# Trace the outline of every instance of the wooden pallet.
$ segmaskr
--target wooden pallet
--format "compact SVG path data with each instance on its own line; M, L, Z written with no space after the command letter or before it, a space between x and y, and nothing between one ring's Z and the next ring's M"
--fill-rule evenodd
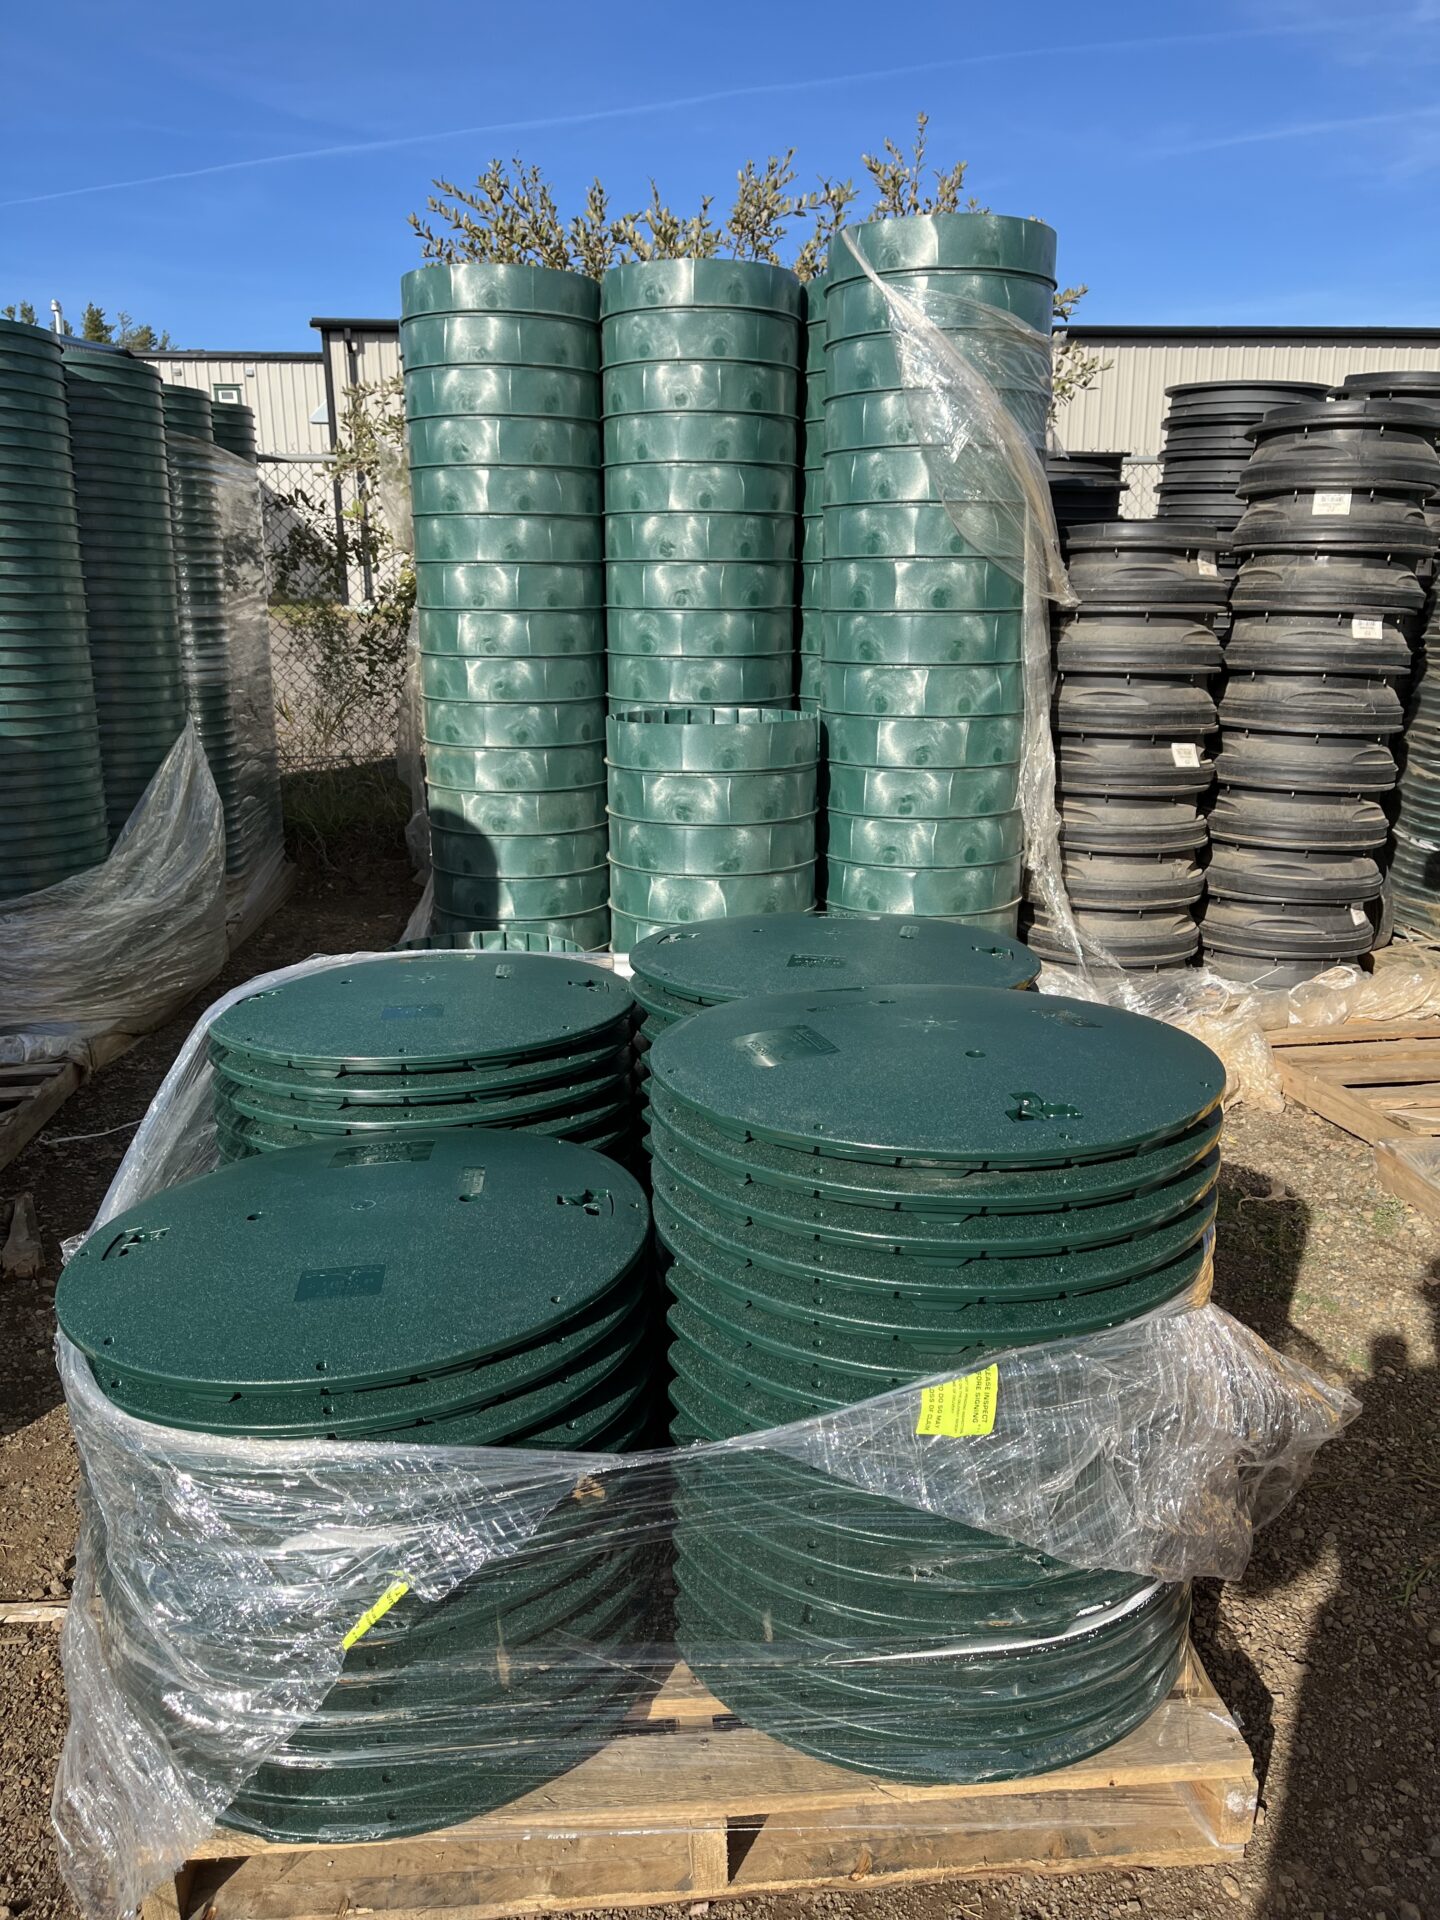
M1372 1145L1379 1184L1432 1218L1440 1221L1440 1019L1394 1022L1352 1022L1328 1028L1291 1027L1269 1035L1286 1097Z
M362 1910L388 1920L495 1920L502 1916L650 1905L786 1891L881 1889L908 1883L1002 1874L1212 1864L1235 1857L1251 1835L1257 1783L1246 1745L1192 1652L1173 1692L1142 1727L1096 1758L1023 1781L913 1789L814 1761L737 1722L682 1666L608 1746L560 1778L499 1810L420 1838L353 1846L281 1846L221 1830L145 1903L140 1920L323 1920Z
M118 1057L136 1043L132 1035L112 1034L90 1043L88 1064L71 1061L46 1062L17 1066L0 1064L0 1170L14 1160L62 1105L95 1070Z

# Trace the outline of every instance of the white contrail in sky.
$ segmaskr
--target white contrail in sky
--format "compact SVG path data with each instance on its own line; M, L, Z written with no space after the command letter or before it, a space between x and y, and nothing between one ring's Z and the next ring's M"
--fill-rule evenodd
M744 99L805 92L1012 61L1155 50L1253 39L1298 36L1365 23L1357 21L1299 21L1211 31L1021 48L976 53L882 69L739 86L716 91L553 116L515 120L271 154L121 180L101 182L0 201L0 209L28 206L96 193L126 190L320 159L350 157L433 144L446 140L553 130L695 108Z
M1367 128L1395 126L1440 115L1440 105L1430 105L1409 110L1278 126L1151 149L1155 157L1185 156L1257 144L1281 142L1293 138L1305 138Z

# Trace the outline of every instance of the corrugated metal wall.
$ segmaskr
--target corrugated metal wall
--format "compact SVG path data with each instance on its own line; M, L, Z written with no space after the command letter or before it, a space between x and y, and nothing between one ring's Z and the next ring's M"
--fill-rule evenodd
M321 333L323 355L327 358L338 405L343 418L345 391L352 386L373 386L400 375L398 325L392 322L387 328L363 321L311 321Z
M329 451L330 433L326 419L312 421L311 414L324 411L326 403L323 357L317 354L244 358L196 353L144 355L165 381L197 389L213 396L216 386L238 386L243 403L255 410L260 451L265 454L313 457Z
M1319 338L1286 340L1105 340L1098 329L1078 337L1086 352L1101 353L1110 364L1090 389L1074 397L1056 420L1060 443L1068 449L1126 451L1138 457L1152 457L1160 450L1165 387L1183 382L1261 378L1339 383L1349 373L1406 369L1440 370L1440 340L1432 335L1376 341Z

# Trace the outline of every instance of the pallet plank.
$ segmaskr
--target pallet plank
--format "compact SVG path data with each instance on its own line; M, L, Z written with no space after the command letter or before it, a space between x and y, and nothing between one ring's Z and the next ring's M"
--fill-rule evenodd
M79 1066L73 1062L55 1063L42 1072L37 1072L32 1083L7 1081L5 1101L0 1119L0 1168L8 1165L39 1132L51 1117L79 1086L83 1077Z

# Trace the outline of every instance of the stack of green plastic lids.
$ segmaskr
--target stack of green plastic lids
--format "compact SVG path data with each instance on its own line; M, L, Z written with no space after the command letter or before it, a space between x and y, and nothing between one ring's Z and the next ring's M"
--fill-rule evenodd
M719 920L651 935L630 951L631 989L644 1017L637 1044L647 1047L672 1025L709 1007L738 999L795 990L797 981L811 980L821 989L898 985L951 985L1027 989L1037 980L1040 962L1017 940L943 922L893 919L855 922L799 913Z
M598 287L582 275L534 265L429 265L403 277L401 337L412 483L427 788L438 933L507 929L571 939L588 949L607 945L604 731L605 702Z
M612 944L619 953L667 926L755 913L805 911L814 905L816 797L819 734L816 716L769 707L696 707L627 708L611 713L608 724Z
M240 777L241 746L237 738L232 693L222 531L214 468L213 408L208 394L169 382L162 387L178 595L180 644L189 710L219 794L225 821L227 870L237 872L243 867L245 850L240 831L241 790Z
M1122 1011L1023 991L890 985L765 996L709 1008L663 1032L649 1052L654 1219L670 1255L673 1440L686 1443L760 1432L853 1405L926 1376L983 1369L988 1351L1111 1327L1208 1285L1224 1069L1206 1047L1182 1032ZM866 1492L765 1448L677 1476L678 1643L691 1668L746 1722L814 1755L889 1778L934 1782L1017 1776L1073 1761L1114 1742L1164 1698L1184 1654L1188 1592L1124 1573L1079 1570L902 1501ZM998 1434L1010 1415L1002 1376L994 1415ZM1084 1475L1070 1498L1097 1497Z
M213 407L212 415L215 444L252 464L258 462L258 441L254 411L246 405L236 402L216 402Z
M746 705L790 701L794 688L795 547L801 284L789 270L758 262L708 259L637 262L609 269L601 283L609 677L611 705Z
M798 598L799 704L808 711L819 708L823 662L824 585L824 546L826 307L829 279L826 269L806 283L803 290L805 327L804 410L802 424L801 522L800 589Z
M938 494L913 421L890 332L888 303L842 236L831 247L826 305L825 657L820 691L830 772L827 811L828 906L831 913L936 915L1013 933L1021 890L1022 834L1017 799L1023 725L1023 589L992 555L1001 541L975 545L957 529ZM945 308L942 295L999 308L1048 337L1054 280L1055 234L1039 222L968 212L874 222L850 234L880 278L933 313L956 348L998 381L992 337L974 308ZM974 483L962 492L968 524L982 520L988 504L1009 524L1023 499L1019 485L991 503L993 460L978 455ZM1000 384L1000 397L1038 448L1043 445L1047 394Z
M0 901L44 889L104 859L108 841L96 704L87 643L86 603L61 350L55 336L32 326L0 319Z
M436 951L427 958L393 958L318 970L239 1001L212 1023L209 1036L216 1138L222 1158L233 1159L342 1136L375 1137L452 1128L507 1128L570 1139L622 1157L633 1148L632 1000L624 981L592 965L508 950L500 954Z
M106 1222L68 1264L57 1294L58 1319L116 1405L146 1420L250 1441L275 1438L618 1452L644 1442L653 1410L654 1376L644 1283L648 1216L642 1191L622 1169L574 1146L511 1133L475 1138L435 1133L396 1143L319 1145L232 1166L169 1190ZM315 1714L269 1757L221 1819L229 1826L291 1840L361 1840L434 1828L502 1803L564 1771L609 1736L647 1682L654 1625L641 1550L594 1524L594 1503L563 1498L531 1537L436 1603L409 1592L350 1646L339 1677ZM123 1683L144 1699L174 1662L161 1638L167 1627L101 1567L100 1576Z
M122 350L95 346L67 337L62 342L86 593L91 667L95 687L109 830L118 834L186 722L186 694L181 652L162 383L154 367Z

